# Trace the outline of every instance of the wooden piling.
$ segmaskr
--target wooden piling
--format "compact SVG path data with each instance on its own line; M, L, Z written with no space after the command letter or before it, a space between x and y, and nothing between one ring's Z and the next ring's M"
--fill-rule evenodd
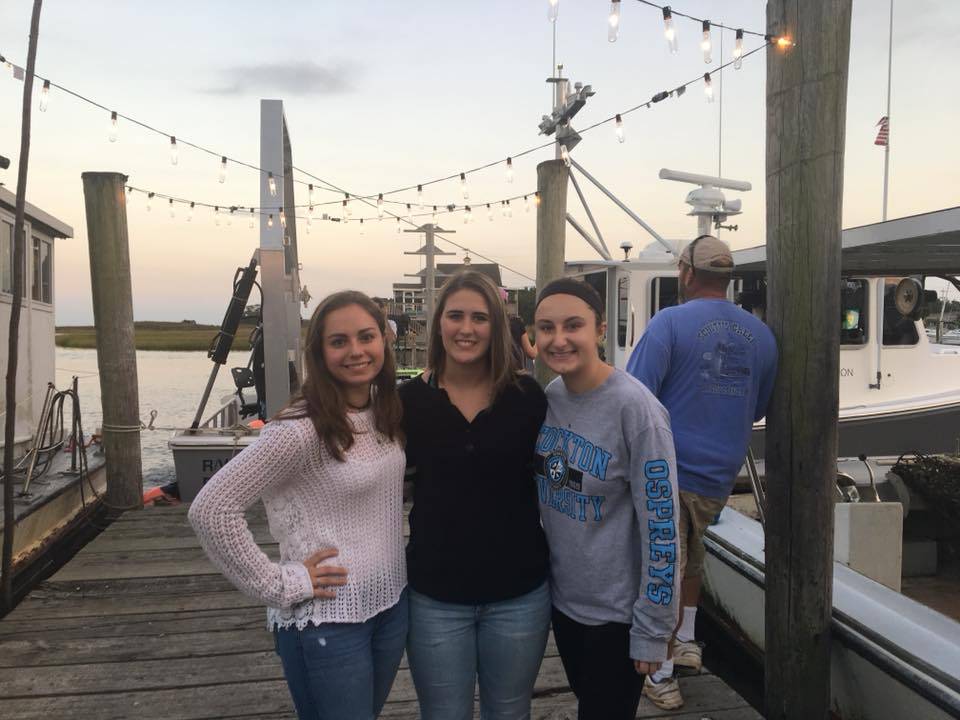
M143 492L140 435L137 429L140 423L129 251L126 215L125 176L119 173L87 172L82 174L86 209L92 292L103 411L103 444L106 456L107 476L106 504L114 512L142 507Z
M537 211L536 282L538 292L549 282L563 275L565 254L565 239L567 204L567 190L569 170L562 160L551 160L540 163L537 167L539 205ZM535 375L540 384L545 384L555 376L542 362L536 361L535 366Z
M833 562L833 514L837 443L841 222L845 121L851 10L851 0L769 0L767 32L773 37L788 36L797 46L780 48L775 41L767 54L767 127L766 166L768 282L768 321L779 343L780 364L772 402L767 414L766 461L768 483L766 537L765 701L767 718L815 720L828 718L830 693L830 656Z

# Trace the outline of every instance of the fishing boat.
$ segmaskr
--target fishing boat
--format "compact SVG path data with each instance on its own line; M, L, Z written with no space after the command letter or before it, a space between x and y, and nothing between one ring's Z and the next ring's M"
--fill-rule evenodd
M100 497L106 490L105 460L93 435L84 435L80 423L79 391L76 380L70 388L55 388L55 318L54 257L56 241L73 237L72 227L28 202L25 207L24 237L28 239L23 268L25 281L19 337L15 433L14 532L12 567L15 588L18 595L40 580L56 563L56 550L80 532L101 506ZM12 257L16 195L0 186L0 342L7 345L12 298ZM6 375L6 353L0 360L0 374ZM5 402L5 390L0 387L0 399Z

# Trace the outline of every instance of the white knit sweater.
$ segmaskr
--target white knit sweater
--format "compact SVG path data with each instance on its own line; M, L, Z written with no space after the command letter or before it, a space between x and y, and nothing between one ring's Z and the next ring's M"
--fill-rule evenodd
M407 582L402 530L402 484L406 457L400 443L391 441L374 430L372 410L349 414L355 429L354 443L340 463L330 456L308 419L272 421L261 431L260 438L216 473L193 501L188 517L210 559L239 590L267 605L268 627L304 627L309 623L362 622L395 604ZM347 585L336 587L336 599L315 598L304 560L318 550L335 547L340 553L324 563L347 568ZM273 562L257 545L243 515L259 498L264 502L271 534L279 544L281 562Z

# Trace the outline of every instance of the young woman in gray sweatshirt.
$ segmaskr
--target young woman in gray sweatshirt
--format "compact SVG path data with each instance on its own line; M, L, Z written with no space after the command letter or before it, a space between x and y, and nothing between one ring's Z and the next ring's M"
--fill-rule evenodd
M571 686L579 701L578 720L625 720L635 718L645 674L654 672L668 656L668 644L677 621L679 601L676 461L668 413L644 385L627 374L605 364L598 355L598 341L605 331L602 301L593 287L566 277L548 284L539 295L535 316L536 341L540 360L560 376L547 386L548 412L536 445L536 470L541 516L550 551L550 579L553 607L552 620L557 646Z

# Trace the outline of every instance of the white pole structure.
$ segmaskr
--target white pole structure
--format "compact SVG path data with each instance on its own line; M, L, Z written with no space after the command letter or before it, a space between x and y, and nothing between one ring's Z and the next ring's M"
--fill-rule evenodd
M886 114L887 120L887 138L884 150L884 166L883 199L882 220L887 221L889 167L890 145L891 140L890 127L891 97L892 71L892 45L893 23L893 0L890 0L889 34L888 55L888 77Z
M263 316L266 412L269 417L285 406L296 387L291 384L290 362L295 367L298 379L301 375L300 292L297 260L291 148L281 100L261 100L260 203L261 208L259 261L263 297L262 310ZM280 217L281 207L284 211L286 228Z
M424 296L425 326L430 329L435 306L436 288L435 255L452 255L456 253L436 249L435 234L455 233L456 231L443 229L431 223L412 229L405 229L405 233L425 233L425 244L416 251L404 251L405 255L425 255L424 285ZM413 277L419 277L419 274L414 274Z

